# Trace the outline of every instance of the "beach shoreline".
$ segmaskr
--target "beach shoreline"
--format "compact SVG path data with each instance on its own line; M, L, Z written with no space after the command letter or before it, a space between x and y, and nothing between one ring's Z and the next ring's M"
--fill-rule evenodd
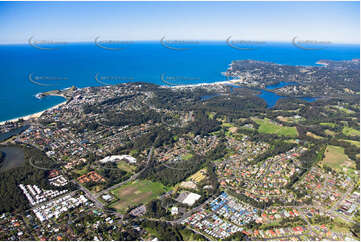
M16 122L20 120L20 119L27 120L39 118L44 112L53 110L58 108L64 104L66 104L67 100L65 100L65 101L61 103L54 106L50 107L46 109L32 114L26 115L19 117L3 121L0 121L0 125L4 125L7 122Z
M204 86L221 85L232 85L237 83L241 80L237 79L231 79L233 80L220 81L216 82L204 83L191 84L181 85L160 85L160 87L169 88L187 88L200 87Z
M239 79L232 79L234 80L221 81L217 82L203 83L192 84L180 85L171 86L167 85L159 85L160 87L167 88L191 88L204 86L221 85L234 84L240 81ZM20 119L27 120L39 118L45 111L50 111L57 108L61 106L67 102L67 100L65 100L65 101L61 103L38 112L32 114L26 115L8 120L0 121L0 125L4 125L7 122L16 122L20 120ZM66 98L62 95L56 95L52 94L48 96L60 96ZM63 90L68 89L67 87Z
M18 122L20 119L27 120L39 118L44 112L53 110L61 106L67 102L67 100L65 100L65 101L61 103L41 111L27 115L21 116L22 117L13 118L8 120L0 121L0 125L4 125L7 122ZM171 86L165 85L160 85L160 87L169 88L190 88L202 86L215 85L234 84L240 80L235 79L234 80L230 80L217 82L205 83L190 84L182 85ZM60 96L66 98L62 95L57 95L51 94L51 96ZM66 87L64 90L67 89Z

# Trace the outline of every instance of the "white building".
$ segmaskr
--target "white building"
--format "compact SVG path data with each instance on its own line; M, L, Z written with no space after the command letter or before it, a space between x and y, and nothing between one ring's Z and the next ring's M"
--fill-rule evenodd
M127 160L129 163L134 164L136 163L136 159L133 157L129 155L111 155L113 156L108 156L99 161L101 163L114 162L116 161Z

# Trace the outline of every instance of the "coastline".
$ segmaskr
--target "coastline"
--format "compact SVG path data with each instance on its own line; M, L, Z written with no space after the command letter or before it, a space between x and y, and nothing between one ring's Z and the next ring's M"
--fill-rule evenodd
M7 120L1 121L0 120L0 125L4 125L7 122L16 122L20 120L18 119L22 119L25 121L27 120L39 118L44 112L49 111L50 111L59 107L66 103L69 100L65 100L65 101L54 106L53 106L41 111L27 115L22 116ZM172 86L164 85L160 85L160 87L167 88L192 88L201 86L218 85L230 84L234 84L240 81L239 79L232 79L234 80L221 81L217 82L203 83L192 84L180 85ZM63 95L55 94L47 94L50 96L60 96L66 99ZM67 87L63 90L68 89Z
M50 93L53 91L48 91L50 92L40 93L36 94L35 97L40 99L42 97L39 95L52 96L59 96L65 98L65 101L54 106L50 107L46 109L32 114L26 115L8 120L0 121L0 125L4 125L7 122L15 122L19 121L19 119L27 120L39 118L44 112L49 111L50 111L59 107L66 103L68 101L62 94ZM156 84L163 88L173 88L177 89L188 88L192 88L206 86L229 85L233 85L238 83L242 80L238 79L233 79L229 80L214 82L206 82L193 84L177 85L178 84L172 85L167 84L169 85ZM316 64L326 66L329 64L324 62L320 60L316 62ZM70 87L62 89L65 90L70 89ZM319 97L310 97L313 98L321 98Z
M203 83L192 84L180 85L160 85L160 87L169 88L187 88L198 87L205 86L220 85L235 84L239 82L241 80L237 79L231 79L233 80L221 81L217 82Z
M53 110L54 109L58 108L64 104L66 104L68 100L65 100L65 101L54 106L53 106L41 111L27 115L22 116L7 120L1 121L0 120L0 125L4 125L7 122L16 122L20 120L21 119L25 120L24 121L32 119L36 119L40 117L44 112ZM206 83L191 84L183 85L170 86L164 85L160 85L160 87L167 88L191 88L199 86L217 85L232 84L239 82L239 80L238 79L234 79L232 80L225 81ZM60 96L66 99L63 95L55 94L47 94L50 96ZM63 90L68 89L67 87Z
M316 64L324 66L328 66L329 64L325 62L324 62L321 60L320 60L316 62Z
M50 111L57 108L61 106L67 102L67 100L65 100L65 101L61 103L46 109L39 112L34 113L32 114L26 115L19 117L8 120L2 121L1 120L0 125L4 125L7 122L15 122L19 121L19 119L27 120L39 118L44 112L49 111Z

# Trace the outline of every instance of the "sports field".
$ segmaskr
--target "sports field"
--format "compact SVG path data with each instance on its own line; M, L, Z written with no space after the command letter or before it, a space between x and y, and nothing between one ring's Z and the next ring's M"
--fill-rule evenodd
M342 171L344 167L345 168L349 168L354 169L356 168L355 165L354 161L350 160L344 152L344 148L339 146L336 146L328 145L325 152L325 158L322 160L322 164L331 168L337 171Z
M253 118L254 121L259 125L258 132L263 133L274 134L282 136L298 137L298 133L296 127L294 127L282 126L277 124L271 120L266 118L266 119Z
M158 196L166 191L166 187L162 184L157 182L153 182L146 180L137 180L135 181L120 187L110 192L119 199L110 206L124 213L128 208L128 207L143 203L143 204L147 203Z

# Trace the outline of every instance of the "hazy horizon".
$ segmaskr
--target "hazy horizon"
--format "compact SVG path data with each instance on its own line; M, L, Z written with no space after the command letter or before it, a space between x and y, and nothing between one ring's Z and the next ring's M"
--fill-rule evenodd
M70 43L91 42L98 36L105 40L148 41L158 41L164 36L170 40L224 41L230 36L235 39L242 40L276 42L289 42L296 36L303 40L322 41L329 41L336 44L360 44L360 21L359 2L0 2L0 27L1 31L0 44L25 44L32 35L36 40L59 41L65 41Z

